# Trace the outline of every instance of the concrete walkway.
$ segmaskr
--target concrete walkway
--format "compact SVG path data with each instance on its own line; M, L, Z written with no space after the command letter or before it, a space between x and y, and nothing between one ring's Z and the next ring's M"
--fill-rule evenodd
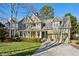
M47 43L46 42L42 44L42 46L32 56L79 56L79 49L76 48L68 44L52 44L53 42L49 42L49 43L48 42ZM51 43L49 44L49 43ZM46 45L48 45L46 46ZM48 43L48 44L47 44Z

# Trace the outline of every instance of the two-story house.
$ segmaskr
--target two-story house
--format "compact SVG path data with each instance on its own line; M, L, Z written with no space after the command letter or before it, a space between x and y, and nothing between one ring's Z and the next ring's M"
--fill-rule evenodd
M30 17L28 16L22 19L18 24L18 26L19 36L24 37L30 37L43 38L56 40L56 39L60 40L61 43L62 40L66 40L66 42L69 42L70 38L70 30L71 26L70 17L69 16L63 17L56 17L48 19L46 19L36 16L38 15L32 14Z
M6 26L7 31L10 32L10 28L11 30L11 35L15 37L17 35L19 35L19 37L33 37L40 38L44 38L48 40L49 39L53 39L54 41L57 40L61 42L61 41L66 40L64 41L68 43L70 39L70 34L71 24L70 17L68 16L64 17L66 16L62 17L56 17L48 19L45 19L36 15L33 13L30 17L28 16L23 18L21 21L17 22L15 18L11 18L13 19L9 18L9 19L5 26Z

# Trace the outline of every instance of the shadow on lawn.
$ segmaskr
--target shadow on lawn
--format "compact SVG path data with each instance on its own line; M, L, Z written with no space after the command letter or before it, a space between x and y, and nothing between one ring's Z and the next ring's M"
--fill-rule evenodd
M12 56L29 56L33 54L36 50L37 49L32 49L34 50L26 51L25 51L18 53L11 55Z

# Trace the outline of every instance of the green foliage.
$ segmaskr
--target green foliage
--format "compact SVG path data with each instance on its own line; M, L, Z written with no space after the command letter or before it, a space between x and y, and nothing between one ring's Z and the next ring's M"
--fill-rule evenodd
M33 51L36 51L36 48L37 50L40 45L40 43L36 43L24 42L9 42L7 43L0 43L0 55L2 56L6 56L7 54L7 56L11 55L15 56L13 55L18 56L31 55L35 52Z
M14 40L17 42L21 42L23 40L19 37L18 37Z
M79 33L79 23L78 21L77 25L78 35Z
M30 38L32 37L28 38L22 38L21 36L21 39L25 42L41 42L41 38Z
M76 42L77 45L79 45L79 42Z
M4 42L21 42L23 40L19 37L13 37L9 38L10 37L6 38Z
M40 13L41 17L48 18L53 18L54 16L54 8L53 7L48 5L44 5L40 10Z
M39 42L40 43L41 42L41 38L31 38L27 37L29 38L23 37L12 37L14 38L9 38L5 41L8 42Z
M77 21L76 17L71 14L72 13L68 13L64 15L66 16L70 16L71 24L72 28L71 29L71 38L73 38L73 34L77 33L78 32L77 25Z
M4 26L0 21L0 29L2 27L3 29Z
M0 41L3 42L5 40L7 32L4 30L4 26L0 21Z

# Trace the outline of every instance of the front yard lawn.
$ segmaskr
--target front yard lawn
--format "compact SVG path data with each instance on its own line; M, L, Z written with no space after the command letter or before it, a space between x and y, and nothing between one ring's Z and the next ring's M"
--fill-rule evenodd
M0 43L0 55L5 56L5 55L10 56L8 55L18 56L31 55L37 50L35 49L38 49L40 45L40 43L36 43L24 42L11 42L7 43Z

